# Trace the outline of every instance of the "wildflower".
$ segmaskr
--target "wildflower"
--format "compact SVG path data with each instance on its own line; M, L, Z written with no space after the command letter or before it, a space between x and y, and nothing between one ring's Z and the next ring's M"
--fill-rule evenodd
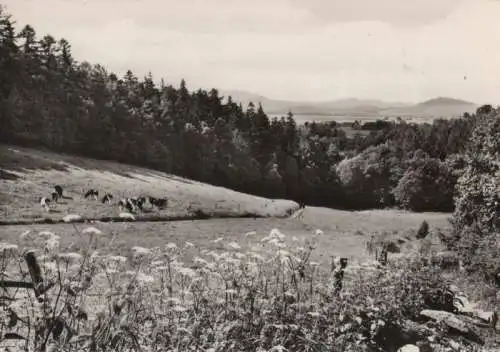
M45 241L45 251L51 252L55 250L59 247L59 236L54 235L54 236Z
M38 236L43 237L41 238L47 239L52 237L55 236L55 233L48 231L42 231L38 233Z
M136 278L138 282L145 283L149 283L154 282L154 278L152 276L144 274L145 273L139 272Z
M244 253L238 252L234 254L238 259L243 259L246 255Z
M18 251L18 247L17 245L4 242L0 242L0 255L6 255L4 256L15 255Z
M285 235L281 233L278 229L272 229L270 233L270 235L272 238L276 238L280 240L284 240L286 237Z
M28 237L28 236L31 232L31 230L28 230L24 232L20 235L20 239L22 240L26 240Z
M172 250L177 249L177 245L174 243L171 242L169 243L165 246L165 250Z
M106 260L112 263L125 263L127 260L128 259L123 256L107 256Z
M268 242L268 243L273 245L279 248L283 248L287 246L286 245L278 240L279 239L274 238L272 239Z
M59 253L57 256L59 259L64 261L68 263L73 263L77 262L82 259L82 255L81 255L78 253L70 252L72 253Z
M158 260L157 261L153 261L151 262L151 266L156 267L158 267L164 265L164 261Z
M81 232L84 234L101 235L102 233L103 232L94 227L87 227Z
M194 263L201 265L206 265L209 263L206 260L197 256L193 259Z
M195 271L189 268L179 268L178 272L182 275L187 276L192 278L196 276L196 275Z
M151 253L151 251L150 249L138 246L134 246L132 249L132 250L134 253L134 257L138 257L145 256Z
M238 243L234 242L232 242L228 244L228 246L236 250L242 249L241 248L241 247Z

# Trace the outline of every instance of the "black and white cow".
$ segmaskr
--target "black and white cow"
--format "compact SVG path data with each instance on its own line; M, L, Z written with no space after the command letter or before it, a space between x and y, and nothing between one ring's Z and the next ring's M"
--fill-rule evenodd
M105 194L101 200L102 203L105 204L110 204L113 198L113 195L109 193L108 193L106 194Z
M90 197L92 197L96 200L98 199L99 193L98 191L94 189L91 189L85 193L84 198L86 199Z

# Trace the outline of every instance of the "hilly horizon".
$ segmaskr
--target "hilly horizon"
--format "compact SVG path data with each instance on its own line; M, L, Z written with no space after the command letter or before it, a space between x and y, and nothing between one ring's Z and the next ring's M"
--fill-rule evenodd
M438 97L417 103L401 102L396 101L392 102L373 99L346 98L328 101L292 101L272 99L258 94L241 90L221 90L220 94L226 98L230 95L233 100L246 107L251 100L256 105L261 103L266 113L272 116L286 115L290 110L299 121L324 120L346 120L359 119L364 120L401 117L407 119L415 118L420 119L449 118L462 116L465 112L473 113L479 105L469 101L447 97Z

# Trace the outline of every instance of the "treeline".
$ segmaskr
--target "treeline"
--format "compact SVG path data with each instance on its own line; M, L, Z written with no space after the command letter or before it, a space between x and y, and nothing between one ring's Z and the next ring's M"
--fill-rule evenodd
M262 196L304 200L307 204L353 209L399 206L415 210L449 211L453 209L453 195L457 178L464 166L463 152L476 119L474 115L451 120L437 120L430 124L410 124L400 120L392 122L380 121L365 126L363 132L348 136L342 126L334 122L297 125L292 115L270 119L261 107L251 103L245 108L228 97L224 100L216 89L189 91L184 80L178 89L163 81L158 87L151 73L141 79L131 71L120 77L101 66L77 61L72 55L70 43L64 39L57 40L49 34L39 38L29 24L17 32L12 18L0 9L0 137L3 142L43 147L89 157L114 160L147 167ZM354 129L364 128L355 122Z

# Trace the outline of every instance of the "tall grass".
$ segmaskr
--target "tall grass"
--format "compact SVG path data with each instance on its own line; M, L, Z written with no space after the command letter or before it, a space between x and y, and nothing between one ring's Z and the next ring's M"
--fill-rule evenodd
M2 278L28 279L26 264L18 259L24 251L34 251L41 265L44 279L56 285L37 299L31 289L5 289L0 298L4 313L0 326L2 345L29 351L282 351L384 351L384 337L390 327L401 327L428 305L428 299L447 285L434 269L422 265L419 260L406 260L398 266L382 267L375 262L348 266L343 289L339 295L335 294L332 276L327 266L309 260L316 245L314 239L292 247L286 244L286 236L277 230L273 230L249 251L243 251L237 242L223 242L220 250L206 250L188 242L182 244L168 243L161 248L132 247L129 256L101 255L99 251L107 244L101 243L99 229L90 227L78 234L88 237L88 247L77 253L64 253L59 250L59 237L52 232L26 233L21 236L18 245L4 243L0 244L0 261ZM182 261L188 255L195 258L190 265Z

